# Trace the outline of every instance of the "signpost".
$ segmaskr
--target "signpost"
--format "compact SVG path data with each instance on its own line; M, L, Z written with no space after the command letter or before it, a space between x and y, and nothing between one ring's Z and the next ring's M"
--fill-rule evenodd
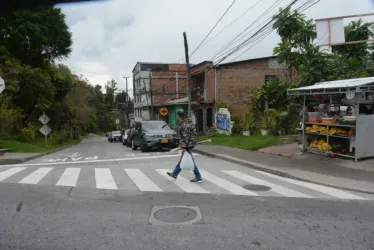
M117 125L117 131L118 129L119 119L115 119L117 120L115 121Z
M4 79L0 77L0 93L2 93L4 91L5 87L5 83Z
M48 128L50 127L46 125L50 120L50 119L43 111L43 115L39 118L39 120L43 125L43 127L39 130L45 137L45 143L47 146L47 135L51 132L51 128Z

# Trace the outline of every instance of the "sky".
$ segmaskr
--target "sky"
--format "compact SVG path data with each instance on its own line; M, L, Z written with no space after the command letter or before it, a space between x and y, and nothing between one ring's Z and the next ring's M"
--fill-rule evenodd
M58 5L66 16L66 21L72 34L73 43L71 56L64 62L75 73L84 75L94 85L99 84L103 86L109 79L115 79L118 83L118 88L124 90L126 85L123 76L129 76L128 83L130 95L132 87L132 70L137 62L151 62L184 63L184 55L183 32L187 33L190 54L193 52L231 4L233 0L109 0L96 2ZM238 42L243 41L252 35L278 11L279 7L286 7L293 0L236 0L235 2L204 43L190 58L190 63L195 64L205 60L212 60L217 51L220 51L223 47L247 28ZM323 0L303 12L309 18L315 19L338 16L362 14L373 12L374 7L373 0ZM271 56L273 49L279 41L278 35L274 31L261 40L255 41L230 57L224 62ZM294 7L296 8L310 0L299 0ZM364 21L374 21L374 17L366 17ZM219 54L216 59L223 58Z

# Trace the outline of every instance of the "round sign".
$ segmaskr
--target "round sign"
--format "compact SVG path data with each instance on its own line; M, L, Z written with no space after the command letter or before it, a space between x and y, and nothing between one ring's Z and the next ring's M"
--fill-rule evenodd
M159 111L162 116L166 116L168 113L168 109L166 108L161 108Z

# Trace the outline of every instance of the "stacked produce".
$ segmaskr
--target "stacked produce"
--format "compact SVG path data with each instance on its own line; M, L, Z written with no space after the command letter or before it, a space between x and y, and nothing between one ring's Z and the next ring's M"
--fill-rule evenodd
M315 139L311 141L310 146L310 147L320 149L318 150L322 150L326 151L326 150L330 151L332 150L332 146L328 144L324 138L319 138L321 139Z
M354 135L354 132L351 132L345 128L335 127L330 127L328 131L329 135L335 135L350 136ZM310 126L307 126L306 128L306 132L309 133L324 134L324 136L327 132L327 126L319 125L314 125Z

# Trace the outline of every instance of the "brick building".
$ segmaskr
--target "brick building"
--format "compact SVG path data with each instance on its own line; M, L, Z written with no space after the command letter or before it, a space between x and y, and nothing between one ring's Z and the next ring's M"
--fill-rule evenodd
M216 67L215 68L216 80L215 78L216 86L216 97L217 101L221 101L231 106L233 110L233 114L239 114L248 110L249 106L249 96L250 90L260 85L268 82L277 78L283 78L288 77L288 71L284 65L280 65L277 61L277 57L274 56L268 57L234 62L230 63L222 64Z
M266 57L264 58L252 59L222 64L216 66L210 61L205 61L195 65L191 66L191 93L192 101L191 106L192 118L196 124L198 132L204 134L210 133L215 128L215 110L214 105L218 102L224 102L233 108L233 114L239 114L249 109L249 94L250 90L262 84L277 78L284 78L288 76L288 71L284 65L279 65L276 57ZM150 119L153 111L153 119L163 119L173 126L176 126L176 112L179 107L187 110L187 95L186 72L185 64L137 63L133 70L134 78L134 100L135 116L145 119ZM166 116L160 116L159 109L165 106L170 113Z
M148 120L152 118L152 111L153 113L153 119L158 119L157 107L169 101L176 99L185 97L187 92L186 87L186 83L180 83L180 81L186 79L186 69L184 64L153 63L151 62L138 62L133 69L133 84L134 106L134 115L143 119Z

